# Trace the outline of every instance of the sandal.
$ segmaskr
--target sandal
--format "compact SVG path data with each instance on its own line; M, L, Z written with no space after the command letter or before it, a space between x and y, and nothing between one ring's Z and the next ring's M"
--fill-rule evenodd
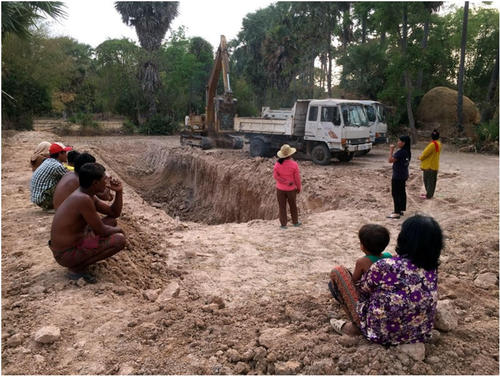
M293 225L294 227L298 227L302 225L302 224L300 221L294 224Z
M288 228L287 226L280 226L280 229L284 230Z
M388 216L387 217L387 218L392 219L398 219L400 218L400 214L396 213L393 213Z
M342 328L347 322L347 321L340 319L332 319L334 318L330 319L330 323L335 332L341 335L343 335Z
M68 272L67 275L67 277L71 280L77 281L78 280L81 278L83 278L85 282L89 283L90 284L95 284L97 281L96 277L89 273L82 273Z

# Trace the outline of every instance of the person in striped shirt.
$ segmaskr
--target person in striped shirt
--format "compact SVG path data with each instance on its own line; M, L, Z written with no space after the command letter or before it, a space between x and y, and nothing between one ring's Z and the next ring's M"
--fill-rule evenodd
M62 163L67 162L67 152L73 149L58 143L52 143L49 149L50 158L43 161L41 165L33 173L30 185L31 197L31 201L40 207L45 210L53 209L53 196L56 186L59 181L68 171Z

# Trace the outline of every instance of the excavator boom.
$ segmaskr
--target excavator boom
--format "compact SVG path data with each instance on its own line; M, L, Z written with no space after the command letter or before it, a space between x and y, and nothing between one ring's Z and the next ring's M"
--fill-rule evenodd
M185 133L181 134L181 143L199 146L206 149L212 146L239 148L243 146L242 140L226 134L234 131L234 120L236 105L236 99L233 98L229 77L229 55L227 49L227 45L225 36L221 34L221 40L216 54L214 64L206 88L206 106L204 115L190 115L186 125L190 130L190 134ZM224 91L223 96L216 96L219 79L222 72ZM188 141L188 138L206 139L201 141L200 145Z

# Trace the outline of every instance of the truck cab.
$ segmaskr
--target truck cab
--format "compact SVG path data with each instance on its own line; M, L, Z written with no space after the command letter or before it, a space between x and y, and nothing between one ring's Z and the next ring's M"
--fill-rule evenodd
M330 155L335 155L341 160L350 160L356 151L370 150L372 145L370 139L369 127L365 111L362 104L356 101L340 99L309 100L305 125L304 139L307 141L313 141L317 143L311 149L311 156L316 162L321 164L322 160L321 155L326 153L325 146L320 146L325 144ZM297 105L301 101L297 101Z
M359 100L364 106L367 116L370 129L370 137L372 144L379 144L388 142L387 131L387 125L385 111L384 106L380 102L369 100Z

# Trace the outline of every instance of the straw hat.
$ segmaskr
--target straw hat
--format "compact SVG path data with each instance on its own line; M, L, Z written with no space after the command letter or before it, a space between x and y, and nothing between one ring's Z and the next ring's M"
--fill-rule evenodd
M289 157L295 153L296 152L296 148L290 147L290 145L286 144L284 144L278 152L277 155L280 158L285 158Z

